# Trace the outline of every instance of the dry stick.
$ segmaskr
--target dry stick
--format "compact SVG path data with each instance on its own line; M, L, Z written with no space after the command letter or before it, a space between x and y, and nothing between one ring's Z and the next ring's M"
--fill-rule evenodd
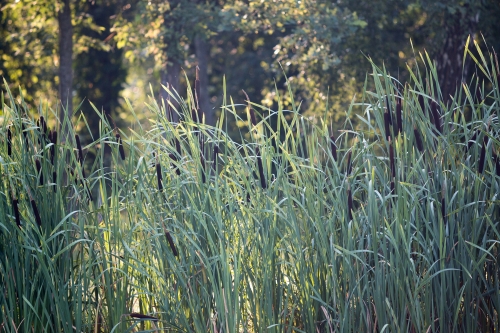
M158 321L159 319L155 317L138 313L130 313L129 316L133 318L140 319L146 319L154 321Z

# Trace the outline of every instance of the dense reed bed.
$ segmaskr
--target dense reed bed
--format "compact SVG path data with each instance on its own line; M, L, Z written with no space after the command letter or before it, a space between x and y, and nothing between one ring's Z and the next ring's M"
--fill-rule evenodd
M0 195L0 332L477 332L499 332L500 297L499 263L500 179L499 71L494 54L486 57L474 50L479 76L463 84L451 101L444 104L433 64L423 56L424 67L412 69L412 80L404 85L375 65L366 85L371 87L348 112L343 130L332 133L327 119L308 120L300 115L295 103L292 110L269 110L249 101L237 105L225 96L218 125L207 127L190 86L186 100L170 90L170 99L178 101L178 111L167 101L150 100L149 109L154 116L147 127L136 122L126 132L115 129L97 109L94 116L101 118L100 134L89 143L82 142L67 119L60 123L51 109L28 110L23 102L17 103L9 90L8 106L2 97ZM224 119L247 108L249 136L236 141L227 136ZM353 129L349 120L358 108L359 127ZM110 146L111 164L106 162L105 146ZM174 112L179 112L179 122L172 122ZM94 163L86 163L92 154Z

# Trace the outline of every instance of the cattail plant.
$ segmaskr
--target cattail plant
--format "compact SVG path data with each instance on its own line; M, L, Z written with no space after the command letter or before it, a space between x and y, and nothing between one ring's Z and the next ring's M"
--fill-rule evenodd
M29 145L28 134L26 130L25 126L23 122L21 122L21 126L22 132L25 142L26 147L25 147L29 152Z
M122 139L119 133L115 133L117 134L115 136L119 147L119 153L122 160L125 160L125 153L122 141Z
M201 88L199 76L199 66L196 66L195 75L195 100L196 104L195 109L200 110L200 106L199 99L201 95ZM198 119L199 123L201 120L202 119Z

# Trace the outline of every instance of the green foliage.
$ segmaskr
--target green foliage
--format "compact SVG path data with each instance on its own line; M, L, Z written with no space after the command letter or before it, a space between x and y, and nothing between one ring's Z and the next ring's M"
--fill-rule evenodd
M2 104L4 117L1 125L0 166L0 326L4 332L151 332L158 330L177 332L453 332L498 332L500 301L498 203L500 176L499 70L492 55L483 56L477 43L475 53L468 52L486 79L474 78L457 91L451 104L442 103L436 69L424 54L425 68L409 68L410 83L403 85L374 64L369 80L373 90L364 91L362 102L353 104L346 116L359 107L362 129L355 131L347 118L343 131L331 133L325 120L313 122L301 116L291 94L291 111L279 107L275 112L252 102L247 124L250 137L238 143L228 136L224 124L229 114L241 121L235 106L224 93L220 121L214 128L199 122L191 111L195 102L190 86L185 101L172 92L180 106L181 122L171 123L165 115L166 109L152 98L148 106L154 116L147 131L137 122L128 134L114 132L104 115L95 109L101 120L100 136L81 150L72 134L65 142L47 138L42 125L29 117L25 104L17 105L7 88L10 105ZM105 144L111 146L113 163L109 169L103 165ZM91 169L81 167L89 151L98 156ZM276 127L268 125L272 116L277 120ZM53 114L40 109L46 119ZM17 213L13 199L19 202Z

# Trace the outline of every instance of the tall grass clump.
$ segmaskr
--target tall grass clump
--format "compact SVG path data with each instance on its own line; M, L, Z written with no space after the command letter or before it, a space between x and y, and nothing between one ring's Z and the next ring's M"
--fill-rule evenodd
M159 104L152 98L147 106L154 115L147 126L136 121L125 132L114 128L97 108L94 115L101 119L99 136L89 143L81 142L68 119L57 119L58 112L48 109L29 110L7 90L8 104L2 95L2 119L0 129L0 332L402 332L499 332L500 299L499 266L500 176L499 71L494 54L483 55L478 47L466 54L475 60L478 74L462 85L451 99L441 95L434 63L422 55L423 68L409 68L411 81L403 84L374 64L361 102L350 106L343 130L333 133L325 119L314 123L301 116L295 102L290 110L269 110L249 100L237 105L226 95L216 127L207 125L190 86L185 100L166 86L170 99ZM228 115L247 122L250 136L231 139L224 127ZM357 107L360 128L353 128L349 120ZM237 109L246 107L248 119L240 119Z

